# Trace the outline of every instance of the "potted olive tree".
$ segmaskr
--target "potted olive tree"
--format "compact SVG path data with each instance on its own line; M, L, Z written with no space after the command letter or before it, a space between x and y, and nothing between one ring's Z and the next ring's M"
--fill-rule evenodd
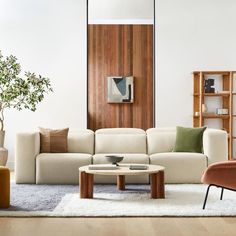
M4 113L5 109L14 108L18 110L27 109L34 111L36 110L36 105L44 99L45 94L51 92L52 90L51 84L49 79L41 76L41 75L38 76L34 73L30 72L26 72L22 78L21 73L21 67L16 57L12 55L5 57L4 58L0 50L0 165L5 165L7 161L7 151L4 147L4 139L5 135L4 122Z

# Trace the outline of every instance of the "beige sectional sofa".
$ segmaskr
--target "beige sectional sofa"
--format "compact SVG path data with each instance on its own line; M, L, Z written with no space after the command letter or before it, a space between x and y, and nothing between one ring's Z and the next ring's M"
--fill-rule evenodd
M26 133L21 133L17 134L16 143L15 167L16 177L16 183L56 184L78 184L78 168L83 165L94 164L107 163L105 156L108 154L124 155L123 163L157 164L165 167L165 183L200 183L201 175L208 165L215 162L227 160L228 156L227 133L221 130L208 129L204 132L203 143L204 153L179 153L172 152L175 142L176 128L153 128L145 131L141 129L129 128L113 128L111 129L101 129L94 132L90 130L84 130L73 132L69 132L68 139L68 153L39 153L40 147L40 138L38 132ZM132 176L126 179L128 183L149 183L148 176ZM104 176L97 176L94 182L101 183L110 183L115 182L115 178Z

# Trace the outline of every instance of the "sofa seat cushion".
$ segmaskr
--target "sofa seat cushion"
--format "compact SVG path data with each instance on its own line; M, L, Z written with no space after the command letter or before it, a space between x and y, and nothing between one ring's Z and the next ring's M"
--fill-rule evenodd
M109 154L111 153L107 154L95 154L93 157L93 164L103 164L108 163L105 156L108 155L115 155L124 156L124 158L120 164L125 163L130 163L145 164L149 164L149 156L145 154L127 154L115 153ZM126 183L149 183L149 176L147 175L142 175L138 176L126 176ZM98 183L116 183L116 177L114 176L106 176L99 175L95 176L95 182Z
M207 166L207 158L204 154L198 153L171 152L168 152L164 153L160 153L154 154L150 156L150 164L165 166L165 182L168 183L200 183L201 181L201 177L203 173Z
M37 156L36 161L36 183L39 184L79 184L79 173L78 168L82 166L91 164L92 158L91 154L77 153L42 153Z

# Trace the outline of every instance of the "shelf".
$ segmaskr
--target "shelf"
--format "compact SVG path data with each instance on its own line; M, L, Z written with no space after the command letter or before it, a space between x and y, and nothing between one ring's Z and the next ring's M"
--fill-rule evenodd
M235 77L235 71L210 71L193 71L193 88L192 92L193 108L193 126L198 127L206 125L211 126L216 126L220 125L222 129L228 131L229 151L229 159L232 159L233 145L230 144L232 140L236 141L236 135L236 133L234 137L232 134L234 127L234 120L236 120L236 111L233 115L233 101L236 96L236 89L234 89L233 84ZM218 89L212 90L207 90L205 87L205 80L211 77L214 81L219 80L217 83L219 83ZM222 108L228 109L228 114L222 115L217 114L217 108ZM202 112L206 111L202 105L206 103L210 107L209 112ZM206 91L214 91L213 93L209 93ZM213 107L218 107L215 109L213 111ZM236 142L235 143L234 147L236 147Z
M203 115L203 118L208 118L211 119L209 118L215 119L213 118L227 119L231 116L227 115L218 115L214 114L216 115Z
M203 93L203 96L214 97L229 97L230 95L230 93ZM200 96L200 94L198 93L194 93L193 96ZM236 94L236 93L234 94L235 96Z
M214 97L221 96L230 96L230 93L204 93L203 96L210 96Z
M202 114L202 118L209 119L228 119L231 117L228 115L223 115L209 114L206 115L205 113L203 116ZM200 116L195 116L194 114L194 118L200 118Z
M201 74L206 75L212 74L213 76L213 74L216 75L230 75L230 72L228 71L194 71L193 74L203 73Z

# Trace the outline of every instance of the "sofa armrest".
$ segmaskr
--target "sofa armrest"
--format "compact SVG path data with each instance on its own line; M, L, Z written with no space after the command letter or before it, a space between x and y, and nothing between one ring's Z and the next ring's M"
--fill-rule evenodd
M33 132L29 133L18 133L16 137L15 158L15 177L16 183L36 183L36 157L39 153L40 149L40 139L39 132Z
M216 162L224 161L228 160L228 135L226 131L214 129L208 129L204 132L203 139L203 147L204 153L208 158L208 165L209 165Z

